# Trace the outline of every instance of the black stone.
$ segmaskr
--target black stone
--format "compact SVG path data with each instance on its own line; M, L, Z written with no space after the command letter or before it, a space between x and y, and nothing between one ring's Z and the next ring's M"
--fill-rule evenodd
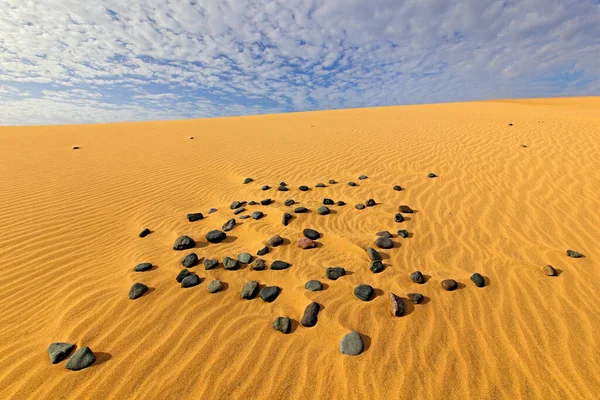
M269 199L264 199L260 201L260 204L264 206L267 206L271 204L272 203L272 199L268 198Z
M248 205L252 206L256 205L260 204L259 203L253 200L249 202Z
M572 250L567 250L566 254L570 257L573 258L580 258L584 255L576 251Z
M287 183L283 181L278 185L285 187L287 187Z
M252 269L257 271L261 271L266 269L266 264L264 260L260 258L256 258L252 264Z
M145 285L141 283L134 283L131 287L129 293L129 299L133 299L131 300L137 299L142 296L148 291L148 287Z
M320 309L320 305L316 302L312 302L306 307L301 323L305 327L312 327L316 325L318 321L318 314Z
M256 220L257 220L261 219L264 215L262 211L256 211L252 213L252 218Z
M215 244L219 243L224 240L227 236L225 232L218 230L212 230L205 235L206 240L211 243Z
M383 249L390 249L394 247L394 245L393 241L389 238L383 237L379 237L375 242L376 246Z
M236 209L243 206L243 203L239 201L233 201L230 206L230 209Z
M262 256L268 254L270 250L268 246L264 246L264 247L257 251L257 255L260 256Z
M326 185L322 183L317 183L315 186L319 188L323 188L327 186Z
M407 297L414 303L416 304L420 304L424 299L424 297L422 294L416 293L408 293Z
M346 204L345 202L340 200L340 201L337 202L337 205L340 206L345 206Z
M280 292L280 288L277 286L268 286L266 287L265 287L260 291L259 296L262 300L269 303L274 301L278 296Z
M376 201L372 198L367 200L366 205L368 207L372 207L376 205Z
M269 190L270 188L270 186L268 185L263 185L261 189L264 191Z
M403 213L414 213L414 211L407 205L400 205L399 207L399 211Z
M410 233L406 230L398 230L397 233L399 237L404 238L408 238L409 234Z
M246 211L247 210L243 207L242 207L240 208L239 208L234 211L234 215L237 215L242 213Z
M337 182L335 180L331 179L327 182L330 184L336 184Z
M425 279L423 275L420 271L416 271L412 273L411 272L410 279L414 282L419 284L423 284L425 283Z
M242 183L247 184L253 181L253 179L251 178L245 178L244 182Z
M332 199L328 198L324 198L323 200L323 204L326 205L334 205L335 203Z
M143 272L148 271L152 269L152 264L150 263L140 263L134 267L134 271L137 272Z
M277 247L283 244L283 240L280 235L275 235L268 240L268 244L272 247Z
M250 216L248 215L243 215L239 217L240 220L244 220L250 218Z
M349 182L348 184L349 186L353 186L353 187L358 185L354 182Z
M72 351L76 346L73 344L61 342L56 342L49 345L48 349L48 353L50 360L52 364L56 364L60 362L66 358Z
M394 236L388 231L381 231L376 233L376 236L381 237L387 238L391 238Z
M290 265L287 262L279 260L276 260L272 262L270 268L272 270L283 270L289 268Z
M196 244L194 240L188 236L184 235L177 238L173 246L174 250L184 250L193 248L197 245Z
M219 263L218 260L210 259L205 259L203 263L206 270L210 270L215 268L217 267Z
M208 214L211 214L218 211L219 210L215 208L211 208L208 210Z
M342 276L346 275L346 272L344 268L340 267L330 267L326 269L326 275L328 279L332 280L336 280Z
M381 260L375 260L371 261L369 268L374 273L378 273L382 272L385 268Z
M380 261L381 259L381 255L373 248L372 247L368 247L367 250L367 254L370 260L373 261Z
M235 227L236 223L236 222L235 218L231 218L233 219L229 219L226 223L223 224L222 229L222 230L226 232L230 231Z
M306 290L313 292L322 290L322 284L320 281L316 280L310 280L306 282L305 287Z
M293 216L292 215L288 213L284 213L282 218L282 222L284 226L286 226L290 223L293 218Z
M223 263L224 269L229 270L238 270L239 268L239 263L237 259L235 259L226 256L225 258L224 256Z
M374 294L374 288L369 285L362 284L362 285L357 286L354 290L354 295L359 299L363 301L368 301L372 299Z
M145 228L139 233L139 237L142 238L146 237L147 236L151 233L151 230L149 228Z
M403 216L401 213L396 213L394 216L394 221L398 223L400 223L404 221L404 217Z
M71 370L76 371L81 370L90 366L96 361L95 355L89 347L84 347L77 350L69 359L65 365L65 368Z
M326 215L330 214L330 209L326 206L322 206L317 209L317 213L320 215Z
M433 173L429 173L428 176L429 178L433 178L437 177L437 175Z
M309 187L304 185L303 185L299 187L299 190L302 191L308 191L309 189Z
M194 274L195 275L190 275L184 278L181 283L181 287L184 288L188 288L193 287L199 284L200 282L200 278L199 276Z
M249 281L244 284L240 293L240 297L244 299L252 299L257 296L256 295L258 291L258 287L259 285L257 281Z
M364 180L368 178L366 175L362 175L357 178L360 180Z
M295 201L293 199L289 199L284 202L285 207L286 206L290 206L295 204Z
M397 191L401 191L402 189L403 188L399 185L395 185L393 188L393 190Z
M294 209L294 213L307 213L308 211L309 210L305 207L298 207Z
M176 281L179 283L180 283L184 280L183 279L191 275L191 273L190 271L186 269L182 269L176 277Z
M290 190L285 186L279 186L278 189L278 191L280 191L284 192Z
M190 253L182 258L181 263L184 267L189 268L193 267L197 265L199 261L197 254L193 253Z
M201 213L190 213L186 215L189 222L193 222L204 219L203 218L203 214Z
M316 240L320 238L321 236L321 234L317 231L313 229L309 228L307 228L303 230L303 235L308 238L312 240Z
M274 329L281 332L285 334L289 333L291 329L291 323L289 318L287 317L278 317L273 321L272 325Z
M360 204L356 204L355 207L357 209L362 210L366 208L367 207L363 204L359 203Z
M470 279L477 287L481 287L480 288L485 286L485 281L483 277L478 273L474 273L470 278Z
M252 255L249 253L245 252L238 254L238 261L243 264L249 264L252 260Z

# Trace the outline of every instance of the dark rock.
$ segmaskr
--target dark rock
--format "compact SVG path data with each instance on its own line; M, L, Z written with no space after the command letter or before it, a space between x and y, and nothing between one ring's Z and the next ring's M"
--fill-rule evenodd
M326 199L323 199L323 204L326 205L334 205L335 203L332 199L328 198L324 198Z
M364 180L368 178L366 175L361 175L357 178L360 180Z
M211 208L208 210L208 214L211 214L218 211L219 210L215 208Z
M182 258L181 263L184 267L189 268L193 267L197 265L199 261L197 254L193 253L190 253Z
M225 256L223 260L224 269L229 270L238 270L239 268L239 264L238 260Z
M269 190L270 188L270 186L268 185L263 185L261 189L264 191Z
M407 205L400 205L399 207L399 211L403 213L413 213L413 210Z
M323 188L327 186L326 185L322 183L317 183L315 186L319 188Z
M240 220L244 220L250 218L250 216L248 215L243 215L239 217Z
M277 286L268 286L266 287L265 287L260 291L259 296L262 300L269 303L274 301L278 296L280 292L280 288Z
M65 368L71 370L76 371L81 370L90 366L96 361L95 355L90 348L86 346L77 350L69 359L65 364Z
M362 284L354 288L354 295L359 299L363 301L368 301L372 299L374 294L374 289L370 285Z
M448 291L452 291L456 289L458 285L456 281L451 279L446 279L448 280L443 280L441 283L441 285L444 289Z
M142 238L143 238L147 236L151 233L151 230L149 228L145 228L140 232L139 237Z
M406 230L398 230L397 233L399 237L404 238L408 238L409 234L410 233Z
M387 238L391 238L394 236L388 231L381 231L376 233L376 236L381 237Z
M481 287L480 288L485 286L485 281L483 277L478 273L474 273L470 278L470 279L477 287Z
M244 182L243 183L243 184L247 184L253 181L253 179L251 178L245 178Z
M544 274L548 276L556 276L557 274L557 273L553 266L549 265L545 265L547 266L544 266L542 270L543 270Z
M309 187L304 185L303 185L299 187L299 190L302 191L308 191L309 189Z
M229 219L224 225L223 223L222 229L223 231L228 232L232 230L235 226L236 225L236 221L235 218L231 218L233 219Z
M393 188L393 190L397 191L401 191L402 189L403 188L399 185L395 185Z
M260 201L260 204L264 206L268 206L269 205L273 202L272 199L268 198L269 199L264 199Z
M529 147L528 146L524 144L521 144L520 147L525 148Z
M376 246L383 249L390 249L394 247L394 245L393 241L389 238L383 237L379 237L375 242Z
M337 182L335 180L331 179L327 182L330 184L336 184Z
M321 215L326 215L330 214L330 209L326 206L322 206L317 209L317 213Z
M291 327L291 322L289 318L287 317L278 317L273 321L272 325L274 329L283 333L286 334L290 333Z
M215 293L219 291L223 288L222 284L220 280L214 280L210 282L207 288L207 291L210 293Z
M189 222L193 222L204 219L203 218L203 214L201 213L190 213L186 215Z
M174 250L184 250L193 248L196 244L194 240L188 236L184 235L177 238L173 246Z
M243 286L240 295L241 298L246 299L253 299L257 295L259 283L256 281L247 281Z
M340 206L345 206L346 204L345 202L340 200L340 201L337 202L337 205Z
M243 206L243 203L239 201L233 201L230 205L230 209L236 209Z
M264 260L260 258L256 258L252 264L252 270L261 271L265 270L266 268L266 264Z
M293 216L292 215L288 213L284 213L282 219L282 223L285 227L286 226L290 223L293 218Z
M249 253L245 252L238 254L238 261L243 264L249 264L252 260L252 255Z
M367 250L367 254L370 260L373 261L379 261L381 260L381 256L374 248L368 247Z
M189 136L189 140L193 140L194 138L192 135L190 138Z
M317 246L315 242L308 238L300 238L297 243L297 246L303 249L309 249L314 248Z
M256 220L257 220L261 219L264 215L263 212L259 211L256 211L252 213L252 218Z
M140 263L134 267L134 271L137 272L143 272L148 271L152 269L152 264L150 263Z
M291 206L295 204L295 201L293 199L289 199L284 202L285 207L286 206Z
M319 291L323 290L322 289L322 284L320 281L316 280L309 280L305 285L305 289L312 292Z
M188 270L186 269L182 269L176 277L176 281L179 283L180 283L184 280L183 279L191 275L192 273Z
M340 267L330 267L326 269L326 275L328 279L332 280L336 280L342 276L346 275L346 272L344 268Z
M567 250L567 255L572 258L580 258L584 255L576 251L572 250Z
M372 260L370 264L370 270L374 273L378 273L382 272L385 268L381 260Z
M218 260L210 259L205 259L203 263L206 270L210 270L216 268L218 265Z
M392 316L401 317L404 313L404 303L402 299L393 293L389 291L388 296L388 297L390 301L390 312Z
M349 182L348 184L349 186L353 186L353 187L358 185L354 182Z
M276 260L272 262L270 268L272 270L282 270L286 269L290 266L287 262L279 260Z
M401 213L396 213L394 216L394 221L398 223L400 223L404 221L404 217L403 216Z
M234 215L237 215L242 213L246 211L247 210L243 207L242 207L240 208L239 208L234 211Z
M509 123L508 126L513 126L513 124L511 123Z
M429 173L428 176L429 178L433 178L437 177L437 175L433 173Z
M71 149L76 150L80 149L80 147L78 146L73 146L73 148Z
M318 314L320 309L320 305L316 302L312 302L306 307L301 323L305 327L312 327L316 325L318 321Z
M285 186L279 186L278 189L278 191L280 191L284 192L290 190Z
M200 277L197 275L193 274L186 277L182 280L181 285L182 288L188 288L193 287L199 284L200 282Z
M142 296L148 291L148 287L145 285L141 283L134 283L131 287L129 293L129 299L133 299L131 300L137 299Z
M61 342L56 342L50 344L48 348L48 353L50 360L52 364L56 364L60 362L66 358L76 346L73 344Z
M410 279L414 282L419 284L423 284L425 283L425 279L423 275L420 271L416 271L412 273L411 272Z
M283 244L284 241L283 240L280 235L275 235L268 240L268 245L272 247L277 247Z
M268 254L270 250L268 246L264 246L264 247L257 251L257 255L260 256L262 256Z
M359 210L362 210L366 208L367 207L363 204L359 203L355 205L355 208Z
M364 348L364 345L361 337L358 333L353 331L345 335L340 342L340 352L345 355L356 356L362 353Z
M368 207L372 207L376 205L376 201L372 198L367 200L366 205Z
M219 243L224 240L227 236L225 232L218 230L212 230L205 235L206 240L211 243L215 244Z
M285 187L287 187L287 183L283 181L278 185Z
M321 234L317 231L313 229L309 228L307 228L303 230L303 235L307 238L311 239L312 240L316 240L320 238L321 236Z
M259 203L253 200L249 202L248 205L251 206L257 205L261 203Z
M420 304L424 299L424 297L422 294L416 293L408 293L407 297L414 303L416 304Z
M308 211L309 210L305 207L298 207L294 209L294 213L307 213Z

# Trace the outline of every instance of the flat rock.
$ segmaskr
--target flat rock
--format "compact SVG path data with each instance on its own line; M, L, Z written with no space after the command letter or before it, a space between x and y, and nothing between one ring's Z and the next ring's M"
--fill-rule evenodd
M56 342L50 344L48 348L48 352L49 358L52 364L56 364L60 362L66 358L72 351L76 346L73 344L62 342Z
M283 270L289 268L290 265L287 262L279 260L276 260L272 262L270 268L272 270Z
M346 204L345 202L340 200L340 201L337 202L337 205L340 206L345 206Z
M215 268L217 267L219 263L218 260L210 259L205 259L203 263L206 270L210 270Z
M260 188L264 191L269 190L270 188L270 186L268 185L264 185Z
M218 230L213 230L209 232L208 232L205 237L208 242L215 244L217 244L225 240L226 236L227 236L225 232Z
M301 324L305 327L312 327L316 325L318 321L318 314L320 309L320 305L315 302L311 302L306 308L302 319L301 320Z
M249 253L245 252L238 254L238 261L243 264L249 264L252 260L252 255Z
M251 214L251 215L253 219L257 220L261 219L264 215L262 211L256 211Z
M215 208L211 208L208 210L208 214L211 214L218 211L219 210Z
M409 234L410 233L406 230L398 230L397 233L399 237L404 238L408 238Z
M181 285L182 288L188 288L193 287L199 284L201 280L199 276L194 274L186 277L182 280Z
M337 182L335 180L331 179L327 182L330 184L337 184Z
M557 274L556 270L555 269L552 265L547 265L543 267L542 271L543 271L545 275L550 276L556 276Z
M357 178L360 180L364 180L368 178L366 175L361 175Z
M364 204L360 203L359 203L355 205L355 208L359 210L362 210L366 208L366 206Z
M247 281L243 286L240 295L241 298L246 299L253 299L257 295L259 283L256 281Z
M229 270L238 270L239 268L239 263L237 259L235 259L226 256L225 258L224 256L223 263L224 269Z
M304 185L303 185L299 187L299 190L302 191L308 191L309 189L309 187Z
M258 256L262 256L267 254L271 251L270 250L268 246L264 246L264 247L258 250L257 253Z
M190 253L185 256L181 259L181 263L184 267L189 268L196 266L199 262L199 259L196 253Z
M393 237L392 233L391 233L388 231L381 231L376 233L376 236L380 237L391 238Z
M277 298L279 294L281 289L277 286L268 286L266 287L265 287L260 291L259 296L263 301L268 302L272 302Z
M367 207L372 207L376 205L377 204L375 200L371 198L372 199L368 199L365 204L366 204Z
M359 299L363 301L368 301L372 299L374 294L374 289L370 285L362 284L355 287L354 291L354 295Z
M407 205L400 205L399 207L399 211L403 213L413 213L414 211Z
M584 255L574 250L567 250L566 253L569 257L574 258L580 258Z
M320 238L321 236L321 234L317 231L313 229L309 228L307 228L303 230L303 235L307 238L312 240L316 240Z
M253 181L253 178L245 178L244 182L243 183L243 184L247 184Z
M141 283L134 283L131 287L129 293L129 299L135 300L142 296L148 291L148 287L145 285Z
M404 221L404 217L403 216L401 213L396 213L394 216L394 221L398 223L400 223Z
M370 264L369 269L374 273L378 273L382 272L385 268L381 260L374 260L370 262Z
M257 205L261 203L259 203L253 200L249 202L248 205L251 206Z
M204 218L202 213L190 213L186 215L189 222L194 222L200 220L201 220Z
M230 219L222 225L222 230L226 232L230 231L235 227L236 223L236 222L235 218L231 218L233 219Z
M286 317L279 317L274 320L272 324L273 328L274 329L281 332L285 334L289 333L291 329L291 323L290 318Z
M237 201L233 201L230 205L230 209L236 209L243 206L243 202Z
M148 271L152 269L152 264L150 263L140 263L134 267L134 271L137 272L143 272Z
M285 200L284 205L287 206L291 206L295 204L295 201L292 199L287 199L289 200Z
M330 267L326 269L326 275L328 279L332 280L336 280L342 276L346 275L346 272L344 268L340 267Z
M207 287L207 291L210 293L215 293L223 289L222 282L219 280L212 280Z
M414 303L416 304L420 304L424 299L424 297L422 294L416 293L408 293L407 297Z
M317 183L315 186L319 188L323 188L327 186L323 183Z
M305 283L305 289L312 292L319 291L323 290L322 289L322 284L320 281L316 280L310 280Z
M379 237L375 242L376 246L383 249L390 249L394 247L394 245L393 241L389 238L383 237Z
M294 213L307 213L309 210L305 207L298 207L294 209Z
M353 331L345 335L340 342L340 352L345 355L353 356L357 356L363 352L364 346L361 336L356 332Z
M485 281L483 277L478 273L474 273L470 278L470 279L477 287L481 287L480 288L485 286Z
M315 242L308 238L300 238L297 243L297 246L301 248L302 249L309 249L314 248L317 246Z
M441 283L441 285L444 289L448 291L452 291L456 289L458 285L456 281L451 279L446 279L448 280L443 280Z
M350 186L354 186L353 187L358 185L354 182L348 182L349 187Z
M96 360L95 355L90 348L86 346L77 350L69 359L65 365L65 368L71 370L76 371L84 369L92 365Z
M393 188L393 190L397 191L401 191L402 189L403 188L399 185L395 185Z
M414 282L419 284L423 284L425 283L425 279L423 275L420 271L416 271L412 273L411 272L410 279Z
M398 296L391 292L388 292L388 297L390 301L390 312L392 316L401 317L404 313L404 303L402 299Z
M193 248L197 245L193 239L186 235L177 238L174 244L173 249L179 251Z
M277 247L283 244L284 241L283 240L280 235L275 235L268 240L268 245L270 245L272 247Z
M145 228L139 233L139 237L142 238L146 237L147 236L151 233L151 230L149 228Z
M282 219L282 223L285 227L286 226L290 223L293 218L293 216L292 215L288 213L284 213Z
M240 208L239 208L234 211L234 215L237 215L242 213L246 211L247 210L243 207L242 207Z
M434 173L428 173L428 177L430 178L434 178L438 176Z
M381 256L374 248L370 247L368 247L366 251L368 256L371 261L379 261L381 260Z
M266 268L266 264L265 260L261 259L262 258L258 258L254 260L252 264L252 270L261 271L265 270Z
M189 270L185 269L182 269L178 274L176 277L176 281L180 284L183 280L184 279L192 274Z
M322 206L317 209L317 213L321 215L326 215L330 214L330 209L326 206Z
M260 201L260 204L264 206L266 206L270 205L273 201L272 199L268 198L269 199L264 199Z
M335 203L332 199L328 198L324 198L323 200L323 204L326 205L334 205Z
M278 191L280 191L285 192L289 190L286 186L279 185L281 186L278 187Z
M240 220L244 220L250 218L250 216L248 215L243 215L239 217Z

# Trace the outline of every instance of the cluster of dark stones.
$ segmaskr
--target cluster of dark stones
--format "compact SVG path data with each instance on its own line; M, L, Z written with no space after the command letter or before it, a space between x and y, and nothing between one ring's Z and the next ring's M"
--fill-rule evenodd
M79 349L69 358L65 365L65 368L71 370L76 371L81 370L90 366L96 361L96 356L90 348L86 346ZM49 345L48 350L49 359L52 364L56 364L59 363L68 357L75 348L75 344L63 342L54 342Z

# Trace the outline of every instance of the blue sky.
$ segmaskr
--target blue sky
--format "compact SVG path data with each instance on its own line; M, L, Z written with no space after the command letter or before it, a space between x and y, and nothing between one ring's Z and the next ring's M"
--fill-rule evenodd
M19 125L172 119L469 100L497 98L600 95L600 5L598 0L527 0L511 1L471 0L288 0L284 1L192 0L97 1L47 0L0 0L0 125Z

